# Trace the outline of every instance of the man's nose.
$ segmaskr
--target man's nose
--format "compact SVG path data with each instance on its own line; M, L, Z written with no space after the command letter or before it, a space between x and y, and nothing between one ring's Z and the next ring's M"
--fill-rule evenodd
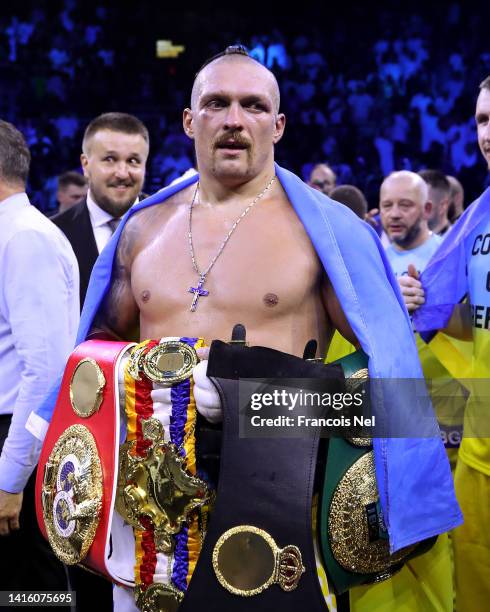
M389 216L392 220L400 218L400 208L397 206L399 205L394 204L391 208L389 212Z
M129 168L126 162L124 161L119 161L116 165L115 169L115 173L118 178L127 178L129 174Z
M483 130L483 140L487 142L490 141L490 120L488 121L487 121L486 125Z
M227 129L241 130L243 127L243 110L239 103L234 102L230 104L227 110L225 119L225 123L224 128Z

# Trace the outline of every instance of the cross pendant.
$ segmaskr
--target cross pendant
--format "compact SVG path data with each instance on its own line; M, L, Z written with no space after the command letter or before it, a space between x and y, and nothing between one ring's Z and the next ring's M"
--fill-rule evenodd
M194 294L193 300L189 311L193 312L197 309L198 301L201 296L205 296L209 295L209 291L202 289L205 281L205 277L201 276L198 283L197 287L190 287L188 292Z

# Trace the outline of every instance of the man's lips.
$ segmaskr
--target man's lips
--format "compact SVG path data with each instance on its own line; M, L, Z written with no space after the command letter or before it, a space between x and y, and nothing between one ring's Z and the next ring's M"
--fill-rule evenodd
M404 230L404 227L401 225L395 224L393 224L388 226L389 231L393 233L398 233Z
M215 146L216 149L220 149L228 151L232 150L233 151L238 151L247 149L249 147L248 143L241 141L232 140L218 142Z
M123 184L119 184L115 185L109 185L109 187L117 190L124 191L133 187L133 185Z

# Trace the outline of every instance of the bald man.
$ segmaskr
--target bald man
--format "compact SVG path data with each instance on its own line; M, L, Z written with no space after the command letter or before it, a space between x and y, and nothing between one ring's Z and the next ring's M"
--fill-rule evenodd
M421 304L424 300L422 288L418 277L441 242L440 238L431 232L428 227L428 219L431 213L431 203L428 198L428 187L425 181L419 175L409 171L399 171L391 174L382 183L380 191L380 214L383 227L391 242L386 251L390 263L398 280L408 311L411 312Z

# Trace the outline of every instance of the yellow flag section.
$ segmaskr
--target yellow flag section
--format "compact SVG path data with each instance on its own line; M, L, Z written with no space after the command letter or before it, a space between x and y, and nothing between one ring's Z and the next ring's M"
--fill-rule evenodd
M400 571L387 581L371 585L356 587L350 591L350 612L453 612L453 598L452 567L448 534L442 534L438 539L433 548L428 552L408 562Z
M433 548L423 555L410 561L394 576L385 582L353 588L350 592L350 612L453 612L453 576L451 547L447 534L442 534ZM450 392L454 392L454 388L448 389L446 385L451 385L455 383L450 373L427 345L417 335L416 340L425 377L439 382L439 384L431 383L431 395L433 403L447 406L442 411L450 424L456 419L444 400ZM325 361L329 363L350 354L356 350L354 346L346 340L336 331L333 336ZM457 384L458 392L465 401L465 394ZM458 449L450 449L450 454L456 455ZM453 409L460 406L461 401L456 401ZM457 418L462 418L458 412Z
M490 330L473 327L473 341L474 353L472 373L470 384L470 396L465 413L464 424L464 436L460 450L460 458L469 466L490 477L490 364L488 358L490 354Z
M356 351L356 348L337 331L335 331L329 346L325 360L325 363L330 363L342 358Z

